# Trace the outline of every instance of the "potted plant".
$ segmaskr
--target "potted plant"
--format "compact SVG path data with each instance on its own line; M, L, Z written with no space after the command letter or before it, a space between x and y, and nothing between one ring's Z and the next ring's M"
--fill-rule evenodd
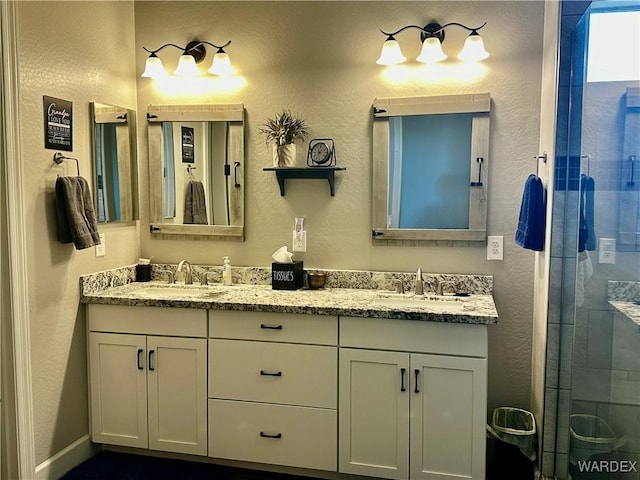
M296 141L305 139L309 133L305 120L296 117L288 110L284 110L267 119L260 129L260 132L264 135L267 145L271 144L273 151L273 167L294 166L296 157Z

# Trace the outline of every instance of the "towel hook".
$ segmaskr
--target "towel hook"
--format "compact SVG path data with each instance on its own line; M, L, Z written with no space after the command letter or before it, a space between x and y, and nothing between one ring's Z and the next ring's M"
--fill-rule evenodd
M534 160L535 158L537 163L536 168L536 175L539 176L539 160L543 160L543 163L547 164L547 152L545 151L540 155L538 155L534 156Z
M76 162L77 168L77 173L79 177L80 175L79 166L79 162L77 158L73 157L69 157L60 152L56 152L53 157L53 159L56 164L60 164L65 160L73 160Z
M590 155L588 154L581 154L580 158L586 158L587 162L587 176L590 176Z

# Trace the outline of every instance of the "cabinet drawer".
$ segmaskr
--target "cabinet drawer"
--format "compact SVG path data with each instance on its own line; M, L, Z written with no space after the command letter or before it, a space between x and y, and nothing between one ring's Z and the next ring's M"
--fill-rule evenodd
M336 408L337 400L337 347L216 339L209 341L209 397L330 408Z
M335 410L221 400L209 399L209 456L213 457L313 469L335 471L337 454L337 423Z
M337 317L302 314L287 314L266 312L225 311L211 310L209 316L209 331L211 337L221 338L251 340L330 345L337 345L338 331L338 324Z
M207 310L182 308L142 307L114 305L90 304L87 310L88 314L89 330L106 332L174 336L206 337L207 321Z
M386 319L382 318L340 317L340 346L345 347L451 355L486 358L488 354L488 340L487 325L420 321Z

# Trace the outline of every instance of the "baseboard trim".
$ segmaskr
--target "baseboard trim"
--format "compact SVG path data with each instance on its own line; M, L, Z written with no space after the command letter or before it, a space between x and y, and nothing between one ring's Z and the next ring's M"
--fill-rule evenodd
M35 471L36 475L34 480L57 480L70 470L91 457L99 451L99 447L92 443L88 433L37 466Z

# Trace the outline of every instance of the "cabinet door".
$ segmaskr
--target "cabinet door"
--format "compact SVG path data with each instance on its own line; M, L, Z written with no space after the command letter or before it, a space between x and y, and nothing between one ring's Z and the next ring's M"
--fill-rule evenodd
M484 478L485 458L486 391L487 371L486 359L412 354L411 359L411 468L411 480L425 479L434 480L470 479L479 480Z
M146 344L145 336L135 335L99 333L91 332L89 336L90 364L91 434L94 442L125 446L147 448L147 394L145 359Z
M342 348L339 353L339 472L393 479L407 479L409 460L409 387L408 380L409 355L405 353L351 349Z
M149 449L203 455L207 454L207 411L206 339L177 338L169 337L151 337L147 338L149 430Z

